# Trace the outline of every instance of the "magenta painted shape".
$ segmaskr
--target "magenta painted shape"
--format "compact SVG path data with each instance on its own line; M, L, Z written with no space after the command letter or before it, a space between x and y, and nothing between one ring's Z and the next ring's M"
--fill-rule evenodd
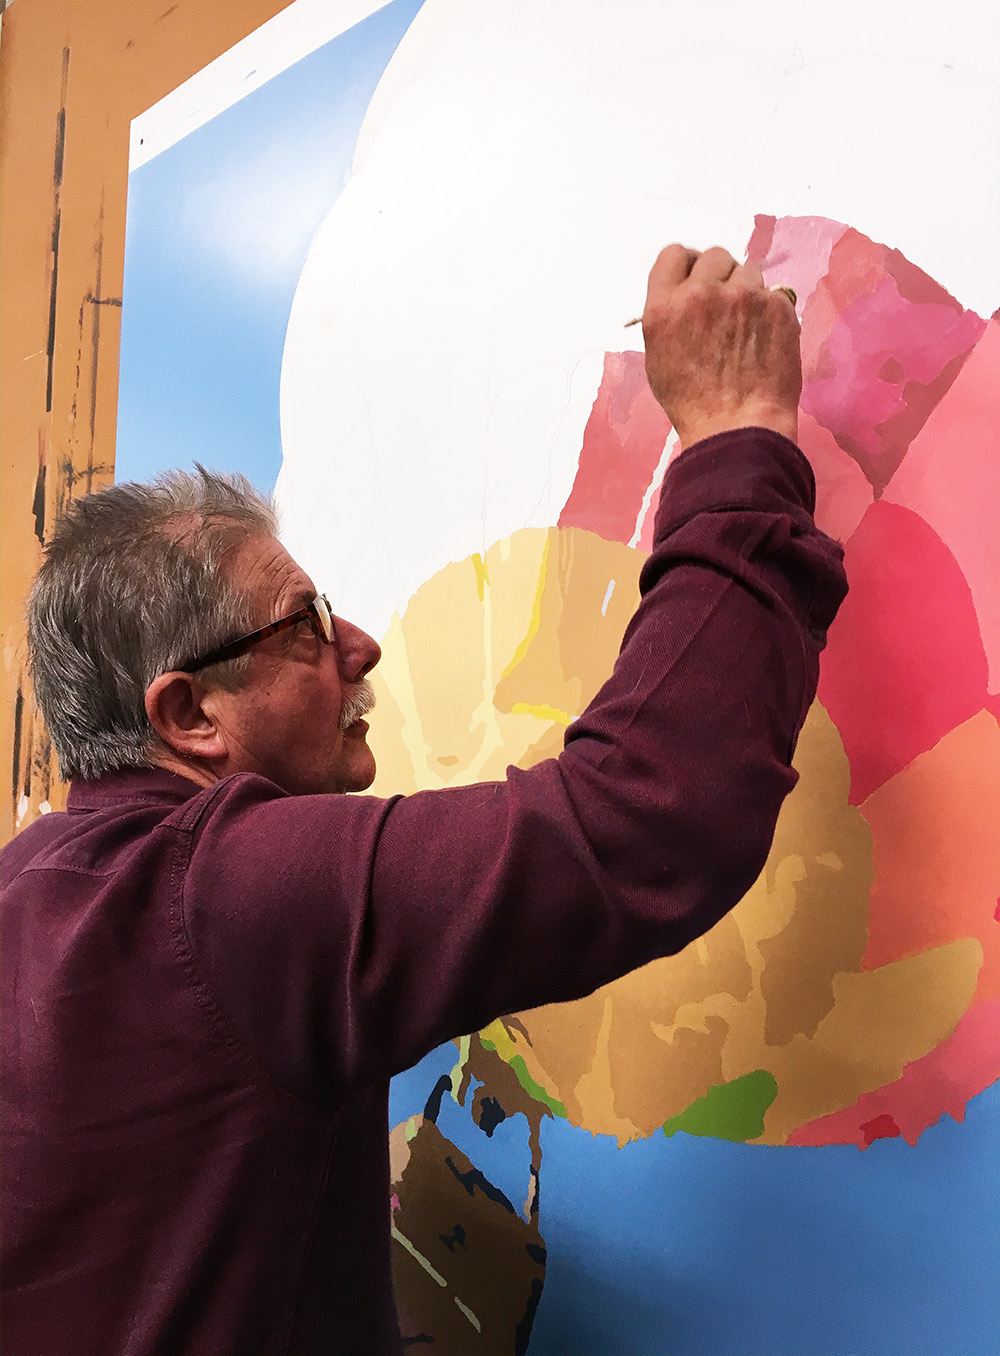
M832 246L828 272L802 310L804 382L801 407L832 432L840 446L858 462L878 494L884 489L920 428L957 375L986 325L977 314L963 309L947 291L898 254L850 229Z
M965 309L939 284L895 251L842 224L821 218L780 218L758 216L748 247L748 258L760 262L768 285L789 284L796 290L802 327L803 388L801 408L857 462L877 494L883 490L924 422L955 378L984 328L983 318Z
M845 559L850 591L830 632L828 647L822 659L818 696L841 733L851 770L851 802L857 804L953 728L983 708L986 697L987 665L970 590L952 554L924 520L910 510L881 501L871 506L847 546Z

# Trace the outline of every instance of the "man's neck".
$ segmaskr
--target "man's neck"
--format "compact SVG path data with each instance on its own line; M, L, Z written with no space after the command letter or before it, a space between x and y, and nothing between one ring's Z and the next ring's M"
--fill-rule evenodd
M221 779L209 769L184 759L167 749L156 749L151 755L151 762L156 766L187 778L203 788L209 787Z

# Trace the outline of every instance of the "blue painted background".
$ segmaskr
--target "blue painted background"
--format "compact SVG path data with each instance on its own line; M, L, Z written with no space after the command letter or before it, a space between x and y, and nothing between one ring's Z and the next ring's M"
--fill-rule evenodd
M117 480L146 479L161 470L199 462L219 470L241 470L261 489L271 491L280 468L279 385L282 351L293 296L312 238L347 182L357 138L370 99L390 57L420 7L421 0L396 0L306 57L129 175L116 465Z

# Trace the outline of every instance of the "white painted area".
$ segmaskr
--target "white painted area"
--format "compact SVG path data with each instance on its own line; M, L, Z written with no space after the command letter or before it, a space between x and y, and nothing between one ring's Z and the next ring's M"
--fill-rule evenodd
M639 545L648 515L655 512L655 502L658 490L668 466L681 449L679 439L675 431L671 429L650 483L647 487L638 513L633 534L629 542L630 546L635 547Z
M133 120L130 131L129 171L136 169L328 41L383 7L387 0L297 0Z
M809 0L708 0L698 5L622 0L426 0L384 74L361 133L352 180L318 233L302 276L288 329L282 379L283 468L278 483L287 543L344 612L378 635L428 575L523 526L553 523L569 490L605 350L636 347L642 340L622 324L641 310L646 274L658 247L676 238L701 248L718 241L741 254L757 213L829 215L896 247L983 315L1000 304L1000 181L992 155L1000 130L1000 86L995 75L1000 9L992 0L844 0L836 5Z

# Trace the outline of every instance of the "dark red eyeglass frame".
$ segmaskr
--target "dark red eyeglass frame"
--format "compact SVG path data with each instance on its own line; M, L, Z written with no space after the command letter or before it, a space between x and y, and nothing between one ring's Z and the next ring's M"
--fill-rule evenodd
M336 638L332 611L326 595L317 595L309 604L252 632L231 641L178 667L176 671L191 673L213 664L239 656L257 643L308 618L317 637L326 644L333 644Z

